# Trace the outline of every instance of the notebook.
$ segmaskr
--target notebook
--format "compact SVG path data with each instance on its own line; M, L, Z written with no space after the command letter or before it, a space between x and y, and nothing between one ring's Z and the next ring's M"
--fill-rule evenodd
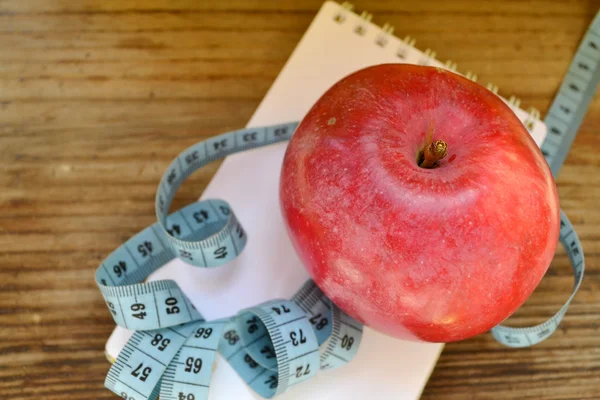
M212 269L194 268L179 260L173 260L150 276L149 280L174 279L207 320L234 315L241 309L273 299L291 297L308 277L294 251L285 231L278 203L278 179L286 144L282 143L227 157L200 198L225 198L232 206L248 233L249 241L244 251L237 259L223 267ZM422 52L414 48L412 39L400 40L392 35L392 28L387 25L381 28L371 23L369 14L356 15L349 6L326 1L247 125L251 127L300 120L324 91L341 78L361 68L374 64L404 62L453 69L452 63L444 64L435 60L433 51ZM277 398L284 400L354 399L375 398L383 400L411 400L418 399L443 348L442 344L418 343L396 340L366 328L357 357L349 364L336 370L321 372L313 379L295 387ZM224 359L217 357L209 395L210 400L239 399L260 399L237 375ZM546 134L546 128L535 109L527 112L519 108L518 100L512 98L506 101L528 129L539 147ZM107 342L106 351L108 359L115 359L132 333L118 326Z

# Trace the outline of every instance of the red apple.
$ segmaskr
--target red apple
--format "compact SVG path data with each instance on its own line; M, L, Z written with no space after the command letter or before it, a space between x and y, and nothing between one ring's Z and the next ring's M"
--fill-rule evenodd
M555 184L542 154L518 118L500 98L481 86L456 74L437 68L399 64L386 64L363 69L341 80L323 95L304 118L290 141L284 160L280 184L281 208L294 246L308 271L319 287L345 312L374 329L399 338L436 342L447 342L465 339L488 330L512 314L531 294L547 270L555 251L559 233L559 204Z

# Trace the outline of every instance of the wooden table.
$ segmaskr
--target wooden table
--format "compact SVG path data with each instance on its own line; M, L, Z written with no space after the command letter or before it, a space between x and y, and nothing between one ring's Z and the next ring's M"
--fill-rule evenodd
M114 326L92 277L99 261L129 237L154 221L154 192L167 163L186 146L215 134L244 126L319 8L321 0L278 1L110 0L0 0L0 309L0 392L8 399L40 398L47 399L117 398L102 386L108 366L103 354L104 343ZM586 252L587 270L584 284L558 332L550 339L530 349L510 350L494 342L489 334L447 346L423 394L423 399L597 399L600 395L600 207L600 141L600 103L594 101L557 181L562 205L576 227ZM378 23L391 22L399 36L410 34L418 38L418 48L435 48L440 59L453 58L461 71L476 70L482 82L493 81L503 94L518 94L523 103L546 112L582 36L599 7L600 1L446 1L356 1L357 10L368 9ZM553 314L567 297L574 281L562 248L538 290L510 322L516 325L536 324ZM195 201L218 166L214 164L198 173L178 192L175 208Z

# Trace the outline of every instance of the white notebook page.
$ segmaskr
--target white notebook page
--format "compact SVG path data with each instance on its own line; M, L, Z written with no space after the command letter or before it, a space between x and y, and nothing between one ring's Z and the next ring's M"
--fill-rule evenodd
M278 183L281 164L286 143L229 156L223 163L203 194L201 198L224 198L231 204L248 234L249 241L243 253L228 265L215 269L202 269L189 266L179 260L174 260L150 276L149 280L174 279L207 320L235 315L240 309L273 299L291 297L308 277L293 249L285 231L278 204ZM365 23L357 15L347 12L334 2L326 1L247 126L260 126L301 119L320 95L339 79L356 70L370 65L402 61L395 53L404 48L405 62L434 64L438 61L427 59L424 54L393 37L387 37L387 46L381 47L375 43L382 31L373 24ZM358 355L350 364L337 370L320 373L313 379L295 387L278 398L284 400L366 399L412 400L418 399L444 345L407 342L390 338L366 328ZM216 400L260 398L242 381L224 359L218 356L208 399ZM106 350L110 358L115 358L132 333L118 326L107 343ZM544 124L535 119L531 134L540 146L546 131ZM514 109L523 122L530 118L526 111ZM341 12L345 13L344 23L338 23L333 20ZM354 29L360 23L364 28L364 35L355 34Z

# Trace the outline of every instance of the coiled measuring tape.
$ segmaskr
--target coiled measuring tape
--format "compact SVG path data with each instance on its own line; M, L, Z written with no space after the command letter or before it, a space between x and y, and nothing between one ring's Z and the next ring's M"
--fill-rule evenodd
M151 273L177 256L193 266L209 268L221 265L235 258L246 245L246 234L228 204L221 200L206 200L188 206L170 215L166 214L177 189L190 174L208 163L233 153L274 143L289 139L298 124L294 123L236 131L220 135L188 148L173 161L161 180L156 198L157 222L134 236L110 255L96 271L96 280L116 323L135 332L117 358L106 378L105 385L125 399L153 399L160 395L161 399L197 400L206 398L216 351L220 352L230 363L244 381L263 397L272 397L311 377L321 369L335 368L350 361L356 353L362 336L362 325L339 309L309 280L291 300L276 300L244 310L233 318L207 322L173 280L140 283Z
M221 200L205 200L185 207L169 215L168 210L177 189L190 174L208 163L234 153L271 144L289 139L299 123L294 123L240 130L223 134L199 143L187 149L172 162L161 180L156 197L157 222L134 236L107 257L96 271L96 281L116 323L135 332L115 361L106 378L105 385L124 399L133 400L160 398L164 400L199 400L207 398L216 352L220 352L247 384L263 397L270 398L315 375L319 370L336 368L350 361L356 354L362 335L362 325L334 305L311 280L307 281L292 299L274 300L242 311L234 317L206 322L174 281L141 282L152 273L176 256L197 267L212 268L227 263L242 251L246 243L246 234L229 205ZM600 79L600 20L597 16L588 31L546 119L550 133L541 146L555 176L562 164ZM581 283L584 271L584 259L580 241L566 215L561 211L560 241L566 249L574 272L575 282L572 294L557 314L544 323L530 328L512 328L499 325L492 329L493 337L502 344L513 347L531 346L549 337L558 326Z

